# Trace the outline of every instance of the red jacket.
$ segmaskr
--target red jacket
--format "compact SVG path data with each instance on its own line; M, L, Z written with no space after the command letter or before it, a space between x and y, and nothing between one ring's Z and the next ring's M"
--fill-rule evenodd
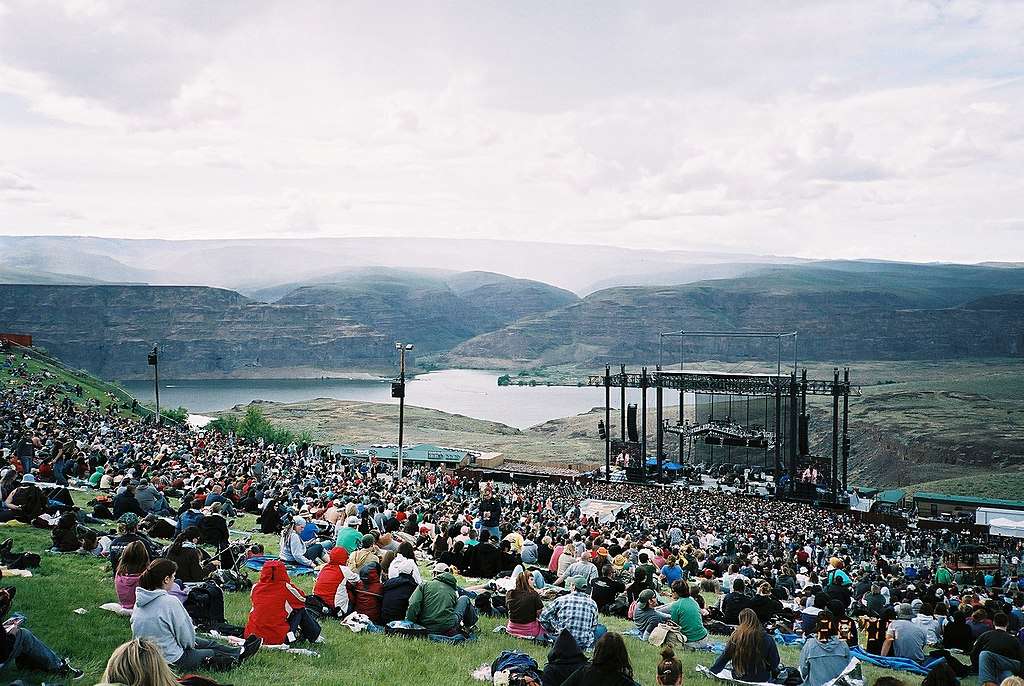
M261 637L267 645L277 645L284 644L289 630L288 618L292 611L305 607L305 593L291 583L284 563L278 560L270 560L265 563L261 571L259 580L251 591L252 609L244 632L245 638L254 635Z
M321 598L329 607L339 609L342 615L347 614L352 606L352 587L359 579L358 575L347 567L348 552L344 547L338 546L330 550L329 561L318 574L313 590L314 594Z
M353 594L356 613L367 615L374 624L380 624L382 601L382 591L383 587L380 581L380 574L379 569L375 567L368 571L365 576L360 575L360 581L356 584Z

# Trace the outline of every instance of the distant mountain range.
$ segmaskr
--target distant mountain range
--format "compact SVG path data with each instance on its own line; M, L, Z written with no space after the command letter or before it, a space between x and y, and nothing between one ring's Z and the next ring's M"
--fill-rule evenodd
M686 330L798 330L800 358L840 363L860 359L931 359L1024 355L1024 269L1010 264L983 266L862 261L811 262L793 259L495 241L368 238L279 241L147 241L62 237L0 237L0 327L0 331L27 333L67 361L109 378L145 377L145 353L154 342L161 343L163 372L167 377L318 376L361 370L390 370L394 364L394 340L411 341L434 364L512 368L571 363L598 366L607 363L656 364L660 358L659 332ZM764 359L773 356L773 343L703 339L684 342L682 355L689 359ZM678 361L678 343L667 360Z
M0 236L0 266L23 274L46 273L59 276L67 283L93 282L142 283L157 285L205 285L232 289L256 297L264 289L287 284L325 282L345 272L361 268L392 268L406 271L437 270L448 273L485 271L544 282L581 294L616 285L677 283L740 275L756 265L804 262L790 258L683 251L630 250L604 246L488 240L409 238L353 238L180 241L51 236Z

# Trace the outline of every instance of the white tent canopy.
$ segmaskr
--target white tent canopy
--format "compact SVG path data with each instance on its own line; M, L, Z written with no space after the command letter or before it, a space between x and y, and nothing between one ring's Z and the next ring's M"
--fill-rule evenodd
M1013 510L981 507L976 510L976 523L989 526L989 534L1008 537L1024 538L1024 512Z

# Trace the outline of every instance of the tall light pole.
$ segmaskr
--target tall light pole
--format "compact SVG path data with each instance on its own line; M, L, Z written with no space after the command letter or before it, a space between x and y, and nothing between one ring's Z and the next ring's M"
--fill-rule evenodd
M160 411L159 390L158 361L158 347L156 343L151 351L148 355L148 364L154 367L154 385L156 409L156 423L159 424L161 419Z
M401 342L395 342L395 348L400 352L400 373L398 382L392 384L392 397L397 397L399 400L399 422L398 455L398 478L401 479L403 467L404 411L405 385L405 353L414 349L414 344L405 344Z

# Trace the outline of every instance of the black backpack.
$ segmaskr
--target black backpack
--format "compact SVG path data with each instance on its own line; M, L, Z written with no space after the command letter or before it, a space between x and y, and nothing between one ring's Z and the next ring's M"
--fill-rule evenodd
M252 581L246 574L230 569L219 569L210 574L209 580L218 585L223 592L236 592L247 591L251 589L253 585Z
M196 626L201 628L225 624L223 591L215 584L211 582L204 582L190 589L183 605Z

